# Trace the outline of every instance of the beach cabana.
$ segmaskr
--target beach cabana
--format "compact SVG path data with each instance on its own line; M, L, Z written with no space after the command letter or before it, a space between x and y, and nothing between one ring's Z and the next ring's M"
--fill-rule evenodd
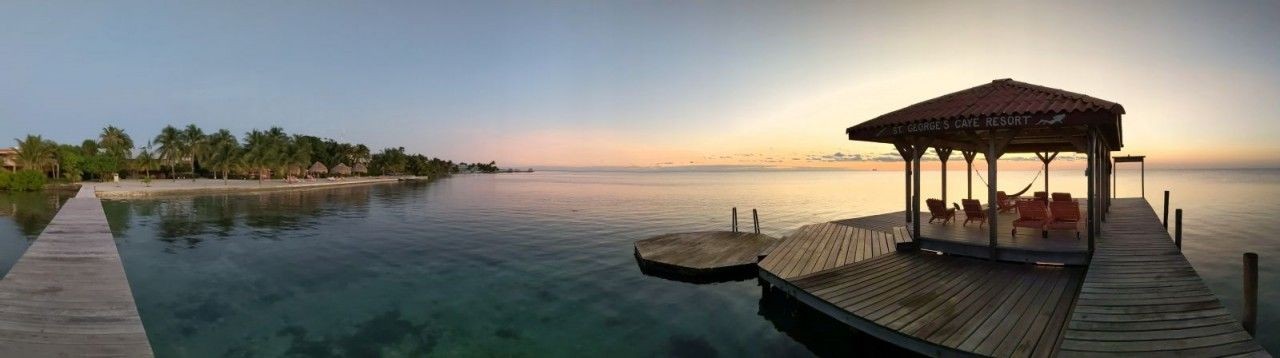
M362 163L358 163L353 166L352 171L353 173L366 174L367 174L368 171L366 165Z
M338 163L340 164L335 165L332 171L333 173L341 175L348 175L352 173L352 168L342 163Z
M1120 150L1122 146L1121 116L1126 112L1120 104L1082 94L1006 79L998 80L914 104L847 128L846 133L850 140L893 144L904 162L906 219L914 239L927 249L976 256L1024 261L1048 259L1054 262L1080 262L1093 251L1095 235L1099 232L1099 222L1110 201L1106 180L1111 170L1110 152ZM930 225L922 229L920 217L921 189L920 170L922 157L929 150L935 151L941 167L941 200L947 203L946 168L952 152L959 151L966 163L969 188L967 197L972 198L973 161L980 154L989 163L986 176L987 186L985 204L998 203L998 158L1009 153L1033 153L1042 162L1046 193L1048 190L1048 165L1062 152L1082 153L1087 158L1086 173L1088 184L1087 202L1082 205L1088 232L1087 253L1083 246L1073 255L1064 255L1073 247L1071 242L1011 238L1011 219L1018 214L998 212L998 206L990 205L985 209L988 222L986 235L973 229L942 225ZM1038 255L1033 252L1043 248L1052 254Z
M325 165L318 161L316 161L307 171L308 173L321 174L326 174L330 171Z

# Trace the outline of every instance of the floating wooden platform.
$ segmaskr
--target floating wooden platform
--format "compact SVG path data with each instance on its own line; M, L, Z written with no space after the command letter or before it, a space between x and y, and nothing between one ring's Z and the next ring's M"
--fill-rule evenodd
M60 357L64 356L125 357L149 357L153 354L136 307L118 252L99 199L93 197L92 187L85 186L77 197L68 200L41 234L0 282L0 357Z
M1121 356L1225 356L1245 354L1266 355L1261 347L1242 329L1241 325L1211 292L1173 242L1157 216L1146 200L1139 198L1115 199L1099 239L1061 348L1062 356L1116 355Z
M859 229L875 232L872 228L889 228L901 234L882 233L882 237L906 236L906 230L892 226L906 215L901 212L807 226L791 236L761 263L760 277L772 287L829 316L880 339L926 355L976 355L1010 357L1077 355L1219 356L1240 354L1268 356L1204 285L1175 246L1144 198L1115 199L1090 266L1035 265L921 251L884 252L872 249L866 258L845 244Z
M766 249L778 243L778 239L763 234L723 231L700 232L668 234L637 241L635 245L635 254L643 269L655 269L683 275L716 275L749 269L753 270L760 257Z

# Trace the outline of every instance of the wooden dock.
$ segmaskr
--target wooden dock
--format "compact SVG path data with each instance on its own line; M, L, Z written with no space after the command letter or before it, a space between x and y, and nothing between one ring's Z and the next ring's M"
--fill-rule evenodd
M116 247L100 201L94 196L92 187L86 186L76 197L68 200L41 234L0 282L0 357L62 357L71 356L118 357L149 357L153 355Z
M777 246L773 248L759 264L762 274L784 279L797 277L866 260L877 256L896 251L896 244L910 241L909 235L906 235L905 228L891 228L895 233L856 226L851 223L841 223L831 222L803 226Z
M637 241L634 246L637 259L640 263L642 270L659 270L670 274L696 276L710 276L746 270L747 278L754 276L755 265L766 250L779 242L776 238L761 234L725 231L700 232L668 234Z
M1115 199L1097 245L1061 347L1062 356L1089 356L1104 355L1127 356L1226 356L1246 354L1265 355L1265 351L1244 331L1239 323L1208 288L1174 243L1147 201L1140 198Z
M797 230L760 263L760 278L773 287L822 313L887 342L930 356L972 355L1014 357L1127 355L1178 356L1267 355L1207 288L1176 247L1144 198L1115 200L1089 266L1038 265L911 250L896 252L891 244L908 241L906 229L893 225L905 215L900 212L812 225Z

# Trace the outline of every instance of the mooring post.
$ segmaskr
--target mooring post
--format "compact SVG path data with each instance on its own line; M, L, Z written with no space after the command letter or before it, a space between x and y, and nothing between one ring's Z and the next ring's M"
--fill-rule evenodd
M736 207L732 207L732 220L731 229L733 233L737 233L738 231L738 227L737 212Z
M1179 208L1180 209L1176 209L1175 216L1175 244L1181 252L1182 246L1182 216L1183 211Z
M760 234L758 215L757 209L752 208L752 212L753 216L754 232L756 235Z
M1243 327L1250 335L1256 337L1257 296L1258 260L1258 254L1249 252L1243 254L1244 264L1243 282L1244 298L1244 308Z
M1168 229L1168 221L1169 203L1170 193L1167 189L1164 192L1163 221L1163 225L1166 230Z

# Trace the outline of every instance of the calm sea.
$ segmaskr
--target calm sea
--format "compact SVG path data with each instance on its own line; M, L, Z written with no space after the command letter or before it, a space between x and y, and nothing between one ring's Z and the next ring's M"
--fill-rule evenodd
M662 233L729 228L730 208L759 209L763 233L780 236L809 223L903 210L902 172L828 172L746 171L742 172L541 172L528 174L464 175L429 183L399 184L256 195L179 197L156 200L104 201L152 345L161 357L336 356L806 356L894 350L804 310L791 310L776 297L763 295L755 280L696 285L641 274L633 257L633 241ZM1146 195L1159 209L1162 190L1172 190L1173 208L1185 208L1185 252L1230 310L1240 314L1241 254L1249 250L1262 255L1260 337L1271 352L1280 352L1280 281L1280 242L1273 237L1280 229L1280 170L1154 171L1147 172ZM45 194L4 194L0 196L0 270L7 271L64 198ZM1053 171L1050 190L1084 194L1085 181L1079 170ZM999 188L1013 193L1031 183L1036 171L1002 173ZM1119 183L1121 196L1141 196L1137 171L1122 171ZM965 195L965 172L951 171L948 202ZM940 196L939 171L924 172L925 196ZM983 184L975 176L974 193L981 195Z

